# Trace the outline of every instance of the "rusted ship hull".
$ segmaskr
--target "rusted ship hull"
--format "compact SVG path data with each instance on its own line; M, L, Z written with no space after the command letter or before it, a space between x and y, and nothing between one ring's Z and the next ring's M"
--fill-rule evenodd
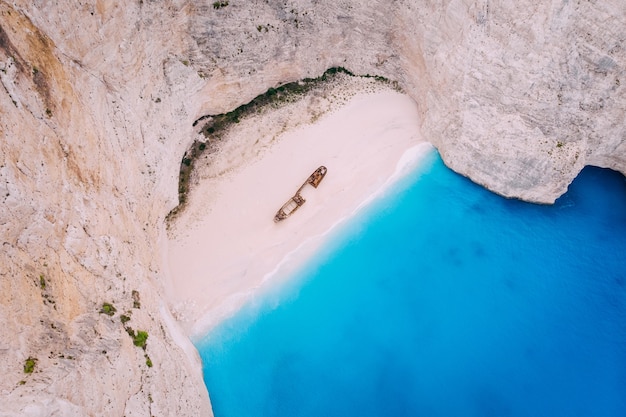
M304 204L306 200L300 194L302 190L305 186L310 185L316 189L327 173L327 169L325 166L321 166L312 173L297 191L278 211L274 217L274 222L278 222L284 220L296 211L300 207Z

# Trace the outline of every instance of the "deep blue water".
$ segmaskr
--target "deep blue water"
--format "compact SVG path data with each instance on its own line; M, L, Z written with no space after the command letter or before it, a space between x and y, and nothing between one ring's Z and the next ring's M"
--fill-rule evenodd
M288 283L267 293L197 343L203 360L205 377L216 417L271 416L291 417L298 416L481 416L626 416L626 181L622 175L606 170L586 168L554 206L533 205L496 196L447 169L434 151L419 168L334 234L333 242Z

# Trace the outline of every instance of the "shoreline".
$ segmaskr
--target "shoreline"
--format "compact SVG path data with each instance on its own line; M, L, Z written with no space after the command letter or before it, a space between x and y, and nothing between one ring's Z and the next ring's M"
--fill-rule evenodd
M319 117L320 97L311 97L285 109L274 110L241 122L204 164L199 164L186 210L179 215L168 234L167 251L171 278L166 291L173 315L192 339L205 336L213 327L234 314L257 293L286 279L291 271L306 263L334 230L379 196L420 161L432 147L420 137L416 104L406 95L388 90L363 92L361 86L356 86L356 91L339 107ZM272 221L275 212L319 165L327 165L328 173L317 189L309 187L303 195L307 201L294 215L276 224ZM282 129L277 134L271 130L277 126ZM312 121L307 117L312 114L317 115Z
M338 219L327 229L319 234L311 235L298 246L285 254L272 271L265 274L258 285L241 294L241 303L237 303L234 309L226 311L221 311L224 315L215 317L208 315L200 317L193 325L189 334L191 339L194 343L203 338L216 326L238 312L241 307L258 295L262 296L266 290L271 290L272 281L279 285L289 279L318 255L322 246L329 240L338 229L357 216L389 191L400 181L419 167L435 148L428 142L423 142L409 149L404 154L410 157L404 163L400 160L396 171L382 186L358 205L350 214Z

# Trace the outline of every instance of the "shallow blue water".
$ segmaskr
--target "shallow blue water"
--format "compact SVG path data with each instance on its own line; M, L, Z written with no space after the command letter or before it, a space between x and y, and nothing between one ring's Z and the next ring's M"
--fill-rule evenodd
M389 193L335 233L332 244L286 285L262 296L197 344L203 360L205 377L216 417L271 416L482 416L626 416L626 182L623 176L610 171L587 167L554 206L541 206L500 198L447 169L434 151L418 169L399 183Z

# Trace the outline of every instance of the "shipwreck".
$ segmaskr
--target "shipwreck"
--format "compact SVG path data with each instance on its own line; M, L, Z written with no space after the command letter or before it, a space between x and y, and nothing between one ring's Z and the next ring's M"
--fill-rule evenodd
M285 219L295 212L298 208L304 204L306 200L301 196L301 192L306 185L311 185L316 189L327 173L327 169L325 166L321 166L313 172L296 192L278 211L274 217L274 222L278 222Z

